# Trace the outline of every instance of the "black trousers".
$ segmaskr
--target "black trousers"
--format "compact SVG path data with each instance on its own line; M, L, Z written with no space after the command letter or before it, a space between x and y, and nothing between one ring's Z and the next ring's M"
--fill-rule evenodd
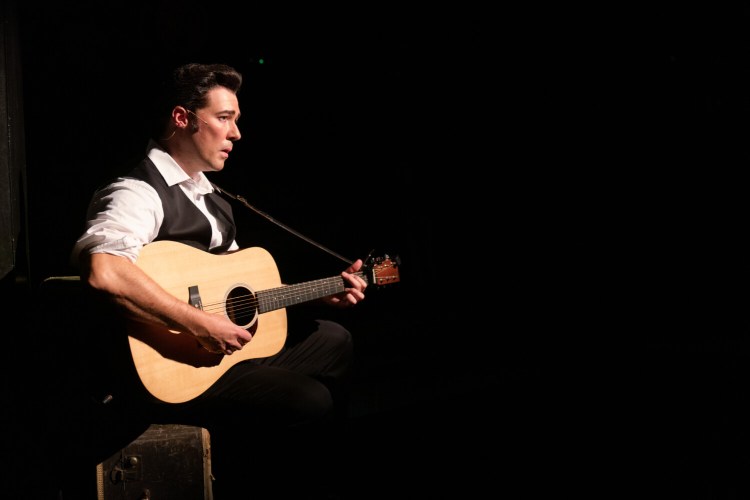
M273 357L243 362L233 367L202 395L190 402L177 405L157 405L154 412L159 423L182 423L204 427L210 431L214 493L216 500L250 498L254 499L273 498L331 498L345 478L339 477L346 462L343 443L352 357L352 341L350 333L336 322L318 320L291 326L289 339L283 350Z

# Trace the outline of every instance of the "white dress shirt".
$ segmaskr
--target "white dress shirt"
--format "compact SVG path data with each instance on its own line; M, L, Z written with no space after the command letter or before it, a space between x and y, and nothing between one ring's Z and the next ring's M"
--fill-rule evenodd
M157 236L164 217L161 200L153 187L143 180L119 177L110 184L94 193L87 212L87 220L84 233L77 240L71 255L71 262L77 267L79 256L84 252L91 253L104 253L126 257L135 262L143 246L153 241ZM222 241L220 223L207 209L205 202L205 195L213 192L213 187L201 171L198 182L190 178L166 151L153 141L149 141L147 155L155 165L170 187L178 183L184 193L205 215L210 223L212 230L211 248L220 245ZM238 249L237 242L233 241L229 251Z

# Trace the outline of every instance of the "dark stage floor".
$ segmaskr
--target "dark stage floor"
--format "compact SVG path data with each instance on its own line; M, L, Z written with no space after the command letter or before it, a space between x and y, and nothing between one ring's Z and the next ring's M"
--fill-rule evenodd
M736 347L730 350L703 345L660 346L651 350L638 372L637 416L637 441L641 446L633 450L634 456L628 468L640 479L644 479L641 492L651 498L673 498L703 500L750 498L750 434L747 429L750 418L750 400L747 395L750 381L750 362L746 350Z

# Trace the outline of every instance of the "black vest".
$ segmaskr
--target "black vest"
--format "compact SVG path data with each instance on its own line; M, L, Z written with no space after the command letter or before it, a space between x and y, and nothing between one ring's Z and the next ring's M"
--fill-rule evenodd
M231 205L215 192L206 195L206 205L210 213L222 222L226 229L222 231L222 245L209 250L212 233L210 223L206 217L183 192L179 185L169 186L150 159L146 158L126 176L144 181L153 187L161 199L164 215L164 219L155 241L162 240L168 240L180 242L211 253L221 253L227 250L236 236L236 230Z

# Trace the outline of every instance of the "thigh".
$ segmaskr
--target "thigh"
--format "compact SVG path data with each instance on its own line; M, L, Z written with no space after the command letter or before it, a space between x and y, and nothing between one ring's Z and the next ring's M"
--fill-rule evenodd
M235 365L201 395L194 400L176 405L166 404L157 405L155 409L159 421L166 423L182 423L210 428L217 425L245 425L255 423L269 423L275 426L296 426L327 419L334 411L334 398L338 399L350 371L352 355L351 334L339 324L327 320L302 323L291 323L289 340L280 353L268 358L246 361Z
M260 365L280 367L320 379L333 379L345 376L351 367L353 350L351 333L338 323L326 320L297 320L292 316L290 319L288 339L284 347L278 354L257 361Z
M326 386L314 378L280 367L261 365L253 361L245 361L234 366L200 396L194 400L176 405L161 405L156 409L159 420L166 422L178 422L210 428L216 426L245 426L257 423L270 423L275 426L290 426L303 424L323 418L332 411L332 397Z

